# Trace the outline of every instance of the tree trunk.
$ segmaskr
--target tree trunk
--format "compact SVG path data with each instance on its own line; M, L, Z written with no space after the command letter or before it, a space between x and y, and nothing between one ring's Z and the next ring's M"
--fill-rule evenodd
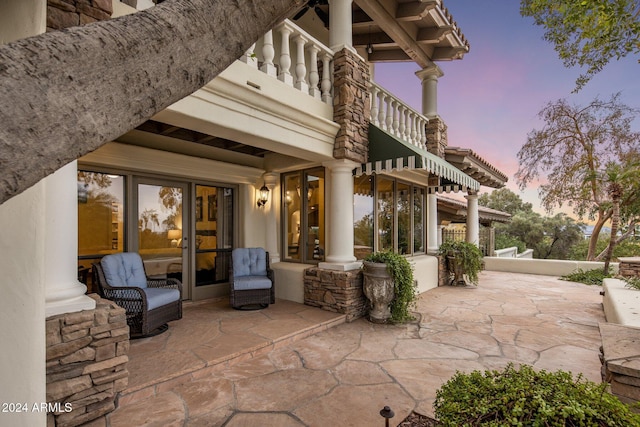
M609 267L611 259L613 254L613 250L616 244L616 237L619 225L620 211L620 197L613 197L612 206L611 228L611 232L609 244L605 257L604 264L604 273L605 275L609 274Z
M588 248L587 261L592 261L595 259L597 247L596 247L600 232L601 232L602 228L610 216L610 213L606 215L604 211L599 211L598 216L591 235Z
M303 4L304 0L239 1L229 0L169 0L146 11L110 20L48 33L14 42L0 47L0 204L23 191L66 164L131 130L158 112L202 87L227 67L264 33Z

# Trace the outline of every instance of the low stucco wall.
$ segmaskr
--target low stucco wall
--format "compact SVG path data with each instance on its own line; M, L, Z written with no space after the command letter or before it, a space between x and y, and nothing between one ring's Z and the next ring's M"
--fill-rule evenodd
M603 268L604 262L581 261L561 260L525 259L488 257L484 257L485 270L508 272L543 275L560 276L571 274L578 269L586 270L599 269ZM611 263L611 273L618 273L618 263Z
M276 298L288 300L300 303L304 303L304 271L314 265L305 264L282 262L271 264L271 267L274 271L276 286ZM418 284L418 293L422 293L438 286L438 261L436 257L427 255L422 255L408 258L414 269L414 277Z
M418 284L418 293L422 293L438 286L438 260L436 256L423 255L409 258L409 262L414 266L414 277Z
M308 268L313 267L313 265L296 263L280 262L271 265L271 267L274 271L274 278L276 285L275 293L276 298L288 300L303 304L304 302L304 271Z
M603 284L603 289L604 293L603 300L603 306L607 323L614 323L627 326L640 327L640 317L639 313L640 305L640 291L625 287L626 283L619 279L610 278L612 279L604 279Z

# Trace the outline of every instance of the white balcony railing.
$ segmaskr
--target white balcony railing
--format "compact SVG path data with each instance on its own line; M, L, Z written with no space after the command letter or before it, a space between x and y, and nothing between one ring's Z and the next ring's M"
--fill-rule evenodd
M245 52L240 60L287 84L332 106L333 70L333 52L326 46L289 20L285 21L268 32Z
M415 110L374 82L370 82L369 87L371 94L371 115L370 119L373 124L402 140L406 141L420 148L425 149L427 117Z

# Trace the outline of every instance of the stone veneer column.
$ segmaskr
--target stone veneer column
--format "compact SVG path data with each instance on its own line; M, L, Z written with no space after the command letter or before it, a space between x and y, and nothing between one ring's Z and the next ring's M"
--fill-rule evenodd
M329 17L330 22L329 37L329 47L335 52L336 52L345 48L355 52L352 41L352 0L330 0Z
M45 285L46 289L45 312L47 317L59 314L84 310L89 310L95 308L95 301L85 295L87 287L77 280L77 245L78 239L77 206L77 163L73 161L45 179L45 233L44 237Z
M479 225L478 202L478 196L475 192L471 192L465 197L467 200L467 211L466 234L466 241L475 244L477 247L479 244Z
M265 239L265 248L269 253L270 263L275 263L280 261L278 238L279 234L279 212L280 200L279 196L280 192L277 189L280 175L277 173L266 173L264 176L264 182L266 186L270 191L270 196L268 202L264 207L266 216Z
M433 64L433 66L425 68L415 73L422 80L422 112L427 118L431 119L438 116L437 99L437 92L438 78L443 76L444 74L438 65Z
M323 164L330 171L330 188L329 195L330 199L328 224L329 242L328 251L324 262L319 264L319 268L344 271L358 269L361 264L355 260L354 251L353 190L353 170L358 164L345 158L328 162Z

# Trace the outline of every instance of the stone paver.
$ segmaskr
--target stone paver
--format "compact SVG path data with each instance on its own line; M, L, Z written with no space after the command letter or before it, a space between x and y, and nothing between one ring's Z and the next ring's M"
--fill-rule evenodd
M378 411L384 406L389 405L397 414L390 424L395 426L413 410L431 415L436 390L456 372L502 368L511 362L553 371L563 369L600 382L599 347L601 343L598 323L605 321L598 288L558 280L554 277L492 272L482 272L479 287L443 287L424 292L417 305L417 321L410 325L374 325L363 319L337 326L300 340L289 342L255 353L252 359L229 366L206 368L190 382L168 382L143 398L123 405L107 417L106 427L169 425L202 426L306 426L339 425L349 426L384 425ZM193 330L207 340L191 350L184 335L164 338L162 343L141 343L133 353L163 352L173 342L190 357L198 359L215 356L217 349L236 350L238 340L253 346L255 336L273 340L278 333L287 334L294 323L324 321L323 313L305 308L293 309L302 320L293 318L284 303L276 312L277 304L261 312L226 318L209 328L201 326ZM270 316L274 329L253 322L261 316ZM208 321L204 313L197 312L204 323ZM191 334L183 328L173 333ZM144 370L144 365L138 362L136 369Z

